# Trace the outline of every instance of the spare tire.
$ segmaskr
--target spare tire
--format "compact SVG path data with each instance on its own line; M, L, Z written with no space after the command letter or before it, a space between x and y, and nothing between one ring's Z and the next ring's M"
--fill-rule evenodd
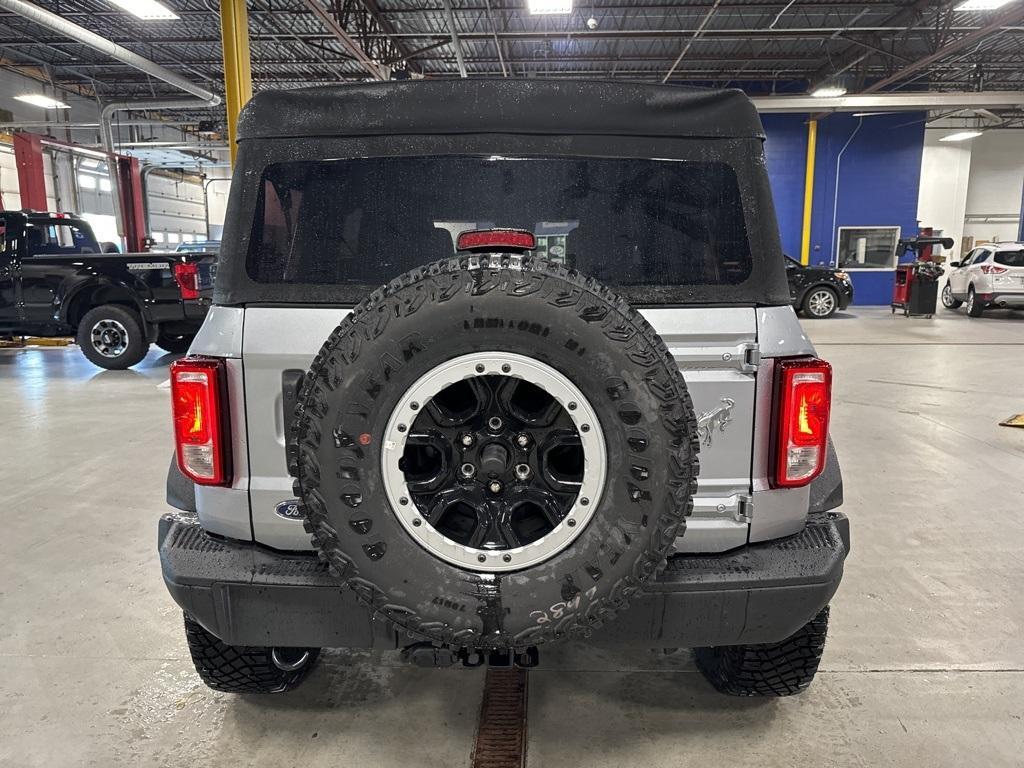
M583 634L608 621L664 562L691 509L698 469L696 420L684 380L667 347L641 315L597 281L542 260L508 255L448 259L410 272L371 294L332 332L306 375L294 421L290 465L306 526L322 559L375 613L407 631L409 637L469 649L519 648Z

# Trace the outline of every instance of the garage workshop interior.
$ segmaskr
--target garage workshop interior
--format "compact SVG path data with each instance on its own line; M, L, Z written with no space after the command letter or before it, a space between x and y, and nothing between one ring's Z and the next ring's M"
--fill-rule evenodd
M1024 766L1024 520L1024 0L0 0L0 475L6 512L0 550L0 766L293 766L537 768Z

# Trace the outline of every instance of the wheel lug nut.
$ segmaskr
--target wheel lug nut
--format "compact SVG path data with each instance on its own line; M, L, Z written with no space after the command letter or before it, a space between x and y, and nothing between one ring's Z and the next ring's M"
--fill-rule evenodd
M463 477L470 478L474 476L476 472L476 467L472 464L467 462L462 464L460 468L460 471Z
M503 487L501 482L497 480L493 480L488 483L488 489L491 493L496 494L500 493Z
M492 431L498 431L502 429L503 425L502 419L496 416L493 416L488 419L488 428Z
M531 474L531 470L529 466L524 463L520 463L515 466L515 473L516 477L520 480L525 480L529 478Z
M470 447L474 444L475 440L472 434L467 433L462 435L460 440L462 445L466 447Z
M525 433L521 433L517 435L516 440L517 445L522 448L526 448L530 442L530 437Z

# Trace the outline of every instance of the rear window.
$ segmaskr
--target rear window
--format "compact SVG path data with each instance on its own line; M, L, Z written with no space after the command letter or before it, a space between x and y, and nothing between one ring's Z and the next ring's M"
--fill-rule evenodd
M1013 251L997 251L994 255L993 259L995 263L1012 267L1024 267L1024 249Z
M461 231L494 227L527 229L538 237L538 255L583 271L611 285L638 286L739 284L749 278L752 262L739 187L734 170L724 163L586 158L443 157L372 158L272 164L264 171L247 261L249 277L261 283L379 285L414 267L455 254L454 241Z
M101 249L93 236L84 229L70 222L62 220L29 220L25 233L29 255L53 255L87 253L100 253Z

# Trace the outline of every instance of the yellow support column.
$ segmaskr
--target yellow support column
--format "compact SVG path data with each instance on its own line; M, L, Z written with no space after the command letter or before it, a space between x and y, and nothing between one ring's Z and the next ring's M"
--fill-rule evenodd
M237 124L240 110L252 98L251 70L247 8L244 0L220 0L220 15L225 79L226 107L229 137L230 158L233 166L236 156Z
M815 160L817 120L809 120L808 127L803 214L800 262L804 265L809 264L810 250L810 237Z

